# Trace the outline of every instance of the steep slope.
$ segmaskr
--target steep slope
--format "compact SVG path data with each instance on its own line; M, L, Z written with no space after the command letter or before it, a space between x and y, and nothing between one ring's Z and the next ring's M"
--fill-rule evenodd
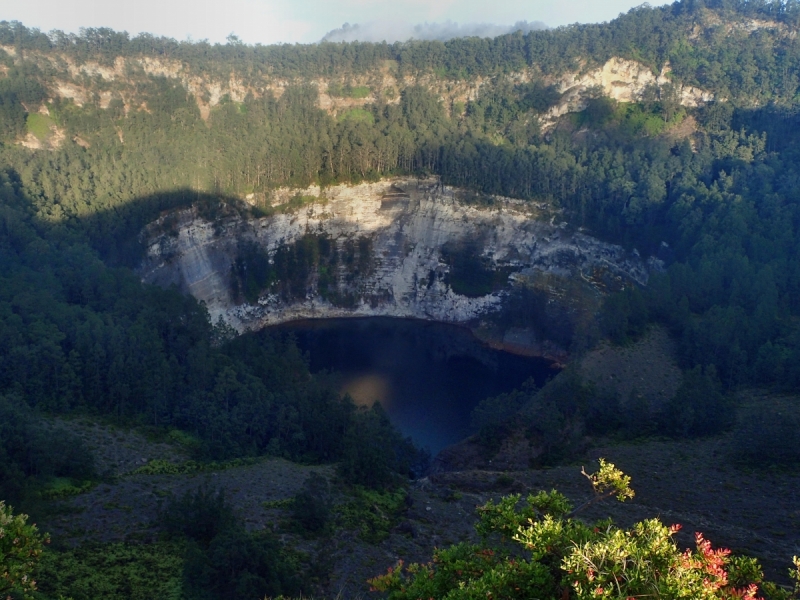
M421 86L439 100L449 117L475 116L469 105L511 87L526 97L522 122L538 121L545 131L565 114L585 110L588 100L599 95L622 102L668 99L690 108L716 99L758 106L772 100L791 101L793 90L784 86L780 64L793 62L795 23L790 2L775 12L748 2L741 6L712 2L713 10L686 1L662 8L637 8L608 24L577 26L483 40L475 39L399 44L325 44L307 47L188 44L145 36L130 39L127 34L104 29L87 29L81 37L55 32L50 37L12 22L0 25L0 75L13 78L19 70L42 87L41 92L18 94L25 112L31 115L54 108L60 113L64 102L89 113L97 110L129 119L165 103L154 96L153 82L176 86L188 94L199 118L210 123L221 105L276 98L303 87L313 93L315 106L337 118L360 117L378 107L398 104L406 90ZM16 141L30 148L58 148L62 143L91 144L84 131L74 131L61 114L46 141L20 131ZM762 54L765 45L772 47L775 60Z
M146 36L130 39L126 34L104 29L87 29L82 37L57 33L50 37L8 22L0 31L0 51L10 59L6 65L35 64L52 100L58 98L104 109L121 102L126 114L141 109L148 102L140 84L159 77L176 82L192 96L204 120L210 119L213 108L227 101L242 103L248 98L279 97L290 88L305 84L316 88L318 106L334 115L378 103L396 103L404 89L419 85L431 90L451 110L477 99L486 89L541 80L566 95L550 110L553 115L581 109L581 95L591 88L600 89L608 97L628 102L640 99L647 85L677 85L682 104L691 107L719 96L727 99L744 95L756 103L777 90L755 89L752 73L740 74L738 83L706 65L721 50L745 55L766 39L782 54L797 33L791 3L782 4L777 11L754 3L709 2L709 9L695 3L684 2L661 8L636 8L609 24L576 26L485 40L473 39L388 45L384 44L325 44L306 48L227 46L183 43ZM725 57L722 71L730 76L733 66Z
M651 269L661 269L659 260L647 261L618 247L569 228L560 215L544 206L497 197L467 203L467 192L442 186L436 181L394 179L371 184L276 192L270 201L285 210L262 218L238 216L212 222L191 209L163 216L149 227L147 236L148 256L140 271L145 281L166 286L174 284L206 304L214 322L220 317L241 331L295 319L349 316L399 316L469 324L503 309L504 300L514 289L546 275L582 282L598 294L601 282L646 284ZM301 277L299 294L280 293L280 281L267 281L250 303L236 296L236 263L255 245L273 264L282 250L307 240L331 240L320 256L312 257ZM474 278L484 271L487 279L471 286L457 277ZM303 207L291 208L291 198L306 198ZM526 343L532 347L537 343L534 335Z

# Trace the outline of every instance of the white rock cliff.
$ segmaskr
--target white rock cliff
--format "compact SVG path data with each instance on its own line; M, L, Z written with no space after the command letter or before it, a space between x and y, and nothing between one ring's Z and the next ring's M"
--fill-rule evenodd
M544 272L564 277L582 277L602 269L615 278L646 284L650 268L658 268L655 260L648 266L639 256L558 223L558 214L534 203L492 197L491 204L464 201L465 193L431 182L410 179L328 188L311 188L302 191L307 203L296 211L278 211L266 218L243 217L241 212L215 222L204 219L194 207L163 216L144 231L148 252L140 272L145 281L162 285L176 285L206 304L214 322L220 318L240 331L299 319L356 316L383 316L406 317L466 324L499 309L511 289L528 275ZM337 283L355 292L356 302L347 306L336 306L321 295L312 278L305 298L289 301L267 290L255 304L237 303L231 291L231 269L242 241L256 242L272 256L281 245L292 243L309 233L329 236L341 249L348 240L369 238L371 247L369 272L352 282L346 263L338 264ZM469 242L494 267L502 267L513 273L502 289L476 298L455 293L446 279L450 268L442 256L445 245ZM297 190L275 191L270 203L282 206Z

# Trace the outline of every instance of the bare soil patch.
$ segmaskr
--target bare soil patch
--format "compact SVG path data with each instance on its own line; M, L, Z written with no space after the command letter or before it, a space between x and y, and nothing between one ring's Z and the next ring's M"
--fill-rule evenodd
M694 116L690 115L682 120L681 122L667 130L664 134L664 137L674 142L680 140L688 138L697 132L698 128L698 124Z

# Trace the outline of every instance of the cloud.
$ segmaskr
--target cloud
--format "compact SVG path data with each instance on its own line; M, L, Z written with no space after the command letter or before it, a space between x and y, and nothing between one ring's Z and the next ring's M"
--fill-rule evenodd
M384 21L374 21L363 24L353 24L345 23L342 27L332 30L325 34L321 41L334 42L350 42L354 41L371 42L380 42L385 41L389 43L411 39L422 40L435 40L444 41L459 37L475 37L490 38L518 31L526 33L532 30L539 30L546 29L547 25L539 21L519 21L512 25L499 25L487 23L469 23L461 25L455 22L448 20L443 22L426 23L415 25L403 23Z
M37 27L44 31L56 29L76 33L83 27L109 27L119 31L126 31L133 36L141 32L181 39L192 38L224 43L227 35L233 32L247 43L268 43L301 41L312 42L331 25L341 21L330 19L313 32L314 24L305 14L299 13L285 0L150 0L136 0L132 2L109 2L105 0L30 0L23 2L16 0L0 0L0 18L21 21L28 27Z

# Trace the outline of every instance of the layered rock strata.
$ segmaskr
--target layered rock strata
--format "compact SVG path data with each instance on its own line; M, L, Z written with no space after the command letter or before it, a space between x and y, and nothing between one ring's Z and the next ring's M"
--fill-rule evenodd
M560 278L579 278L592 283L592 274L602 272L614 279L644 285L655 263L648 264L637 255L596 239L561 222L560 214L542 205L505 198L468 199L467 193L432 182L410 179L308 190L279 190L265 201L270 216L255 218L242 211L218 221L207 220L195 207L163 216L143 233L149 250L140 271L144 281L166 286L173 284L205 303L215 323L220 318L240 331L301 319L364 316L409 317L455 323L470 323L501 309L510 289L543 272ZM346 244L368 239L369 266L356 276L345 260L339 263L333 276L336 288L352 298L346 305L337 304L319 290L318 274L310 274L305 297L288 298L267 287L254 304L238 301L232 287L233 267L243 243L255 243L273 258L279 247L292 244L309 234L327 237L342 252ZM476 296L456 293L450 283L452 268L446 258L446 248L470 246L487 267L509 275L489 293ZM291 196L303 200L301 208L289 209ZM512 336L531 343L530 334L511 331Z

